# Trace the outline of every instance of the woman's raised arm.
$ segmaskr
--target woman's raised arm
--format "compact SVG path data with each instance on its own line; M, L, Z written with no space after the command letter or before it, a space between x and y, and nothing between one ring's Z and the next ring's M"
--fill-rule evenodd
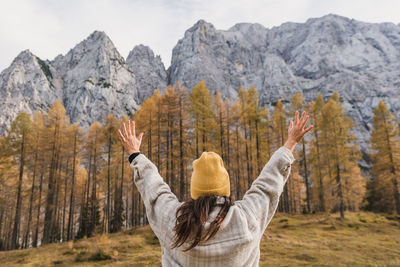
M134 172L134 182L143 200L146 209L146 213L151 227L163 246L170 245L172 237L173 227L171 220L175 214L177 208L180 204L175 194L171 191L169 186L164 181L160 175L156 166L143 154L141 154L139 150L143 135L142 132L137 139L135 133L135 121L128 121L128 127L123 123L123 135L120 130L118 131L123 145L127 152L131 155L135 153L134 158L129 165Z
M279 199L290 173L291 165L295 160L292 153L297 143L302 139L305 134L313 128L313 126L304 129L309 116L305 116L305 112L303 112L302 117L298 120L298 111L296 111L295 120L290 122L290 125L288 131L288 138L285 144L274 153L257 178L252 184L250 188L245 194L242 200L237 201L238 206L240 206L247 215L249 220L256 223L261 234L263 233L273 216L278 205Z

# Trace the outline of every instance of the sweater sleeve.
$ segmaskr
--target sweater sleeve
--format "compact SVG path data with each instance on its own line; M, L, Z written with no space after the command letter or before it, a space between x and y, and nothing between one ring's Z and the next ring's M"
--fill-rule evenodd
M157 168L145 155L140 153L134 157L130 165L131 168L134 172L134 182L143 200L145 207L148 220L152 229L158 238L162 246L165 246L170 244L172 226L171 221L174 221L176 211L180 203L175 195L171 191L169 186L163 180L159 173Z
M262 234L271 220L277 208L280 196L291 171L291 165L295 160L291 151L287 147L282 146L274 153L257 178L252 184L249 190L245 194L242 200L238 201L241 208L250 219L255 219L257 225Z

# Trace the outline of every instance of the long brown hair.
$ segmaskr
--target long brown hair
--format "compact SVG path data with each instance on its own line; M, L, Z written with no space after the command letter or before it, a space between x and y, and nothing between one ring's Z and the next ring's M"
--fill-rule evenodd
M196 200L192 199L182 204L178 209L176 213L176 223L174 228L175 234L172 249L183 245L186 241L192 244L187 248L183 249L183 251L187 251L197 246L200 242L209 240L217 233L225 217L233 203L231 197L224 197L224 202L221 209L208 229L205 231L204 227L214 206L216 206L217 196L213 195L207 196L200 197Z

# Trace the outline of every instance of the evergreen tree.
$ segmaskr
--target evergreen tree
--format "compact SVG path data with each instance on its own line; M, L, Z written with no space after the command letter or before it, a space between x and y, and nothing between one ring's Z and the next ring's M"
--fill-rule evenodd
M394 211L398 214L400 214L399 178L398 178L400 171L400 143L398 123L395 116L390 112L386 104L385 105L381 100L378 105L374 110L373 127L370 143L373 151L370 155L372 160L372 171L373 177L368 186L369 188L367 198L369 204L369 208L376 211L385 212L390 212Z
M285 110L281 101L278 101L274 108L273 119L272 117L273 123L273 129L274 134L273 138L276 149L283 145L286 140L287 136L287 132L288 126L286 118L288 112ZM290 204L289 197L288 184L286 183L284 187L283 193L281 194L280 201L278 205L278 210L282 212L290 212Z
M298 167L303 170L302 171L301 173L303 177L304 182L306 191L306 210L309 214L311 211L311 185L309 177L309 170L307 164L307 155L306 148L307 142L306 138L302 138L301 143L301 153L295 158L298 158L298 162L301 166ZM303 97L301 93L296 93L293 97L291 101L291 112L293 115L297 109L300 113L307 110L308 109L306 105Z
M336 91L322 109L322 117L321 127L325 133L324 148L324 155L328 160L331 176L332 189L336 196L336 200L333 207L334 210L339 210L342 219L344 219L344 210L353 208L345 204L348 200L347 197L352 193L357 194L362 192L365 187L359 171L354 170L358 168L357 161L360 157L357 146L354 142L355 136L349 131L353 126L351 118L346 115L341 103L339 95ZM358 209L360 202L355 204L354 208ZM353 187L357 188L356 191Z
M311 121L314 126L312 134L313 134L313 139L311 140L310 153L310 162L312 167L310 172L312 177L314 186L312 188L313 193L314 197L315 209L324 212L326 211L325 198L325 180L326 174L323 162L321 135L322 137L321 129L320 125L322 121L322 109L324 105L324 101L321 93L319 93L315 101L310 102L310 107Z
M13 122L9 131L8 131L6 140L8 144L7 147L8 153L14 157L15 161L19 166L19 171L17 187L17 195L13 228L11 243L11 249L19 248L19 238L21 222L22 196L22 191L24 172L26 160L27 151L26 150L28 146L30 136L31 126L32 122L28 114L24 112L19 114Z
M202 81L194 87L190 93L190 111L192 115L194 127L195 137L195 155L197 159L203 151L207 151L215 149L213 142L212 142L215 135L216 124L215 122L214 107L213 103L212 98L209 93L209 90L206 86L204 81Z
M108 232L110 231L111 217L111 197L112 191L111 187L112 179L112 169L111 165L113 152L112 148L117 142L117 138L115 134L118 128L119 123L116 117L111 113L106 119L104 126L103 126L104 152L107 156L107 161L106 165L107 170L106 175L107 184L106 185L107 191L107 195L105 209L105 219L106 217L105 231Z

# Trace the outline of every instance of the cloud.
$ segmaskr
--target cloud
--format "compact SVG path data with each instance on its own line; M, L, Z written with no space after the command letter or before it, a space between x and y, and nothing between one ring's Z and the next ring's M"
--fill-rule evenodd
M165 65L169 67L172 50L179 39L183 37L185 31L200 19L210 22L218 29L227 29L239 22L259 23L267 27L277 26L288 21L303 22L312 17L319 17L329 13L333 13L364 21L375 22L391 21L395 23L400 22L400 1L394 0L387 1L359 0L350 1L340 0L335 1L319 0L255 0L251 1L237 0L221 0L217 1L209 0L146 0L91 0L52 1L48 0L16 0L3 2L0 12L0 70L6 68L22 49L29 49L42 59L52 59L60 53L64 54L95 30L105 31L109 36L121 54L126 57L131 49L136 45L143 44L150 46L156 54L160 55Z

